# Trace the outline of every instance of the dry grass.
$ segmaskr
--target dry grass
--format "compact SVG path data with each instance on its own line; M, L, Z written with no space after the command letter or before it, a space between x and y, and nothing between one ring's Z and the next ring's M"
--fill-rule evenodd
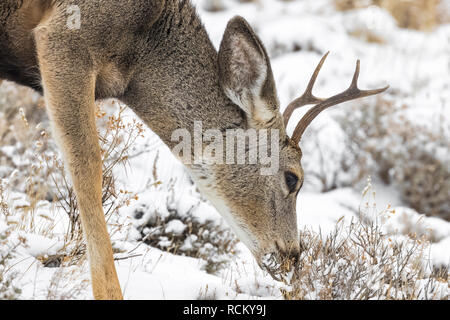
M392 210L385 210L373 219L373 212L377 209L367 206L362 210L361 215L358 219L353 219L347 224L343 219L339 221L334 231L326 236L307 230L301 232L300 240L302 251L299 264L296 268L292 277L289 290L283 290L284 298L289 299L357 300L380 299L398 300L433 299L449 300L450 296L450 281L448 277L448 268L434 269L429 265L427 255L429 248L429 242L426 236L418 237L412 234L408 236L387 235L383 231L382 218L393 214Z
M370 6L375 5L387 10L395 19L399 27L404 28L427 31L431 30L440 24L448 22L449 13L444 12L441 0L334 0L334 3L337 10L343 11L369 7Z
M75 300L80 298L83 294L90 286L90 282L88 278L86 278L86 272L83 272L82 268L77 268L66 266L63 268L59 268L54 272L46 289L45 296L45 300Z
M10 300L17 299L22 291L16 281L17 273L10 266L12 259L14 258L16 249L21 246L25 245L25 239L21 238L15 238L11 236L13 228L9 223L9 218L12 217L5 195L4 184L0 178L0 218L4 218L0 220L0 300Z
M56 254L35 256L43 267L61 267L53 276L48 287L47 297L54 299L66 299L75 298L85 289L86 281L78 281L80 277L78 270L84 266L86 249L82 235L76 198L56 145L51 136L48 120L40 97L28 89L5 82L0 87L0 183L0 218L4 217L9 223L9 232L23 232L27 234L35 234L64 242L62 247ZM118 190L113 173L116 168L127 165L133 144L143 133L143 125L135 121L128 123L122 117L125 106L118 106L119 111L116 116L112 115L113 109L117 111L117 105L109 111L99 106L96 113L103 164L103 204L111 235L128 226L118 222L118 209L129 204L138 197L126 190ZM59 215L65 213L68 218L61 220L69 222L64 236L54 231L61 219ZM0 283L6 287L12 287L13 283L2 276ZM73 279L74 286L67 286L68 279ZM9 252L15 252L13 247Z
M16 215L20 217L17 223L17 229L40 234L44 236L51 236L54 226L51 216L40 216L50 221L44 226L37 226L35 215L42 200L47 200L59 207L69 216L69 224L65 238L68 247L73 247L68 259L65 253L60 256L49 257L53 264L65 260L78 261L85 251L82 236L77 202L74 191L57 148L48 129L48 121L44 110L34 103L28 103L25 109L20 107L17 113L10 111L10 116L5 118L7 123L3 128L8 128L3 133L3 138L0 142L0 163L6 171L1 175L8 180L8 186L10 190L26 193L25 203L14 208ZM118 115L109 115L99 105L96 111L103 165L103 196L102 200L107 220L118 213L119 208L130 204L137 196L125 190L117 190L113 172L116 167L127 165L130 150L135 142L143 133L143 124L135 122L126 123L122 117L125 107L120 105ZM17 92L25 95L22 100L29 101L30 93L21 87L17 87ZM14 149L7 154L1 153L1 146ZM33 114L32 110L40 117L28 119L27 114ZM117 232L120 227L118 224L111 232Z
M378 97L376 104L368 102L364 106L356 105L339 117L339 121L349 140L348 147L360 170L359 177L366 176L377 169L378 174L384 182L396 185L401 192L404 202L419 212L431 216L437 216L450 222L450 205L448 198L450 191L450 159L444 156L450 148L450 144L445 133L446 120L443 116L431 129L414 124L404 116L407 105L397 106L390 99Z
M148 212L152 210L144 206L135 209L135 217L141 217L145 215L148 218L139 227L142 237L141 241L151 246L173 254L192 257L201 259L206 262L203 269L208 273L215 274L228 265L230 261L230 257L236 253L236 245L238 241L234 234L227 228L215 220L205 219L198 219L194 212L201 200L197 204L190 207L187 212L180 212L175 199L174 183L172 180L167 186L163 184L158 184L157 188L167 188L168 196L166 200L166 204L168 215L157 212ZM178 227L173 228L174 224Z
M126 166L130 155L130 151L133 145L138 138L142 137L144 129L142 124L135 121L126 124L122 116L126 107L118 105L119 111L118 115L108 115L106 111L98 104L96 113L97 119L97 124L100 131L99 136L103 167L103 195L102 202L105 212L105 216L108 221L112 215L117 215L118 211L121 207L130 205L132 200L137 200L137 195L124 190L117 190L113 171L120 166ZM77 202L73 188L69 182L64 165L61 159L55 155L52 156L45 156L44 160L47 167L57 168L51 175L51 179L55 188L58 201L60 205L70 218L70 227L69 234L73 240L81 238L81 227L79 217L79 212Z

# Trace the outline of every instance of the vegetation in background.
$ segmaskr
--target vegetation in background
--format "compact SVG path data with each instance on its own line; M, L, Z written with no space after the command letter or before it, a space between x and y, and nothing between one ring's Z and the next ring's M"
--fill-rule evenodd
M399 27L404 28L427 31L431 30L441 23L449 22L449 13L444 11L441 0L360 0L333 0L336 8L342 11L364 8L375 5L387 10L395 19Z
M21 292L20 288L15 279L17 274L9 265L15 254L15 250L20 246L25 244L24 239L14 238L11 234L12 227L8 223L8 219L11 215L9 208L4 195L4 187L2 182L0 179L0 300L10 300L17 299Z
M301 253L299 262L294 271L288 290L282 290L286 299L359 300L378 299L399 300L431 299L446 300L450 298L449 288L450 280L447 268L435 269L428 264L429 243L429 235L425 234L419 235L412 233L405 235L387 234L383 229L384 223L396 214L394 209L389 208L381 212L377 212L376 206L368 201L360 210L359 217L346 222L343 218L338 222L334 231L327 236L304 229L300 235ZM369 199L372 192L370 182L363 195Z
M445 130L446 121L443 115L436 123L426 127L413 123L398 110L404 111L410 107L406 105L397 108L391 98L379 97L376 103L364 102L349 109L338 119L348 139L347 146L360 171L357 177L361 178L376 171L386 184L392 183L400 190L404 201L412 208L421 213L432 216L437 216L450 222L450 204L449 200L450 188L450 159L447 154L450 149L449 137Z

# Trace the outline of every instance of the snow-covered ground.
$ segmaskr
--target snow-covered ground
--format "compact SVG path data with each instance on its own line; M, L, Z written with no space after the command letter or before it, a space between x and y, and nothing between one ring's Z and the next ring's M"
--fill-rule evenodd
M398 28L394 19L385 11L376 7L344 12L335 11L329 0L303 1L286 1L264 0L246 3L223 0L226 10L215 12L204 11L206 0L196 0L195 4L215 46L218 47L227 22L233 15L241 15L249 21L265 44L271 57L273 70L282 107L301 93L318 61L325 52L332 51L322 70L316 89L317 96L330 96L346 88L350 81L356 60L361 59L361 88L374 88L389 84L399 101L413 106L405 116L413 118L415 122L432 127L437 119L446 118L446 129L450 131L450 25L441 25L432 34ZM149 215L135 218L136 209L146 205L147 213L155 211L164 212L169 191L165 186L174 178L174 202L179 212L187 212L200 198L182 166L151 131L146 129L145 136L136 142L135 151L152 149L131 159L125 171L118 169L115 173L121 188L139 195L139 199L122 208L110 227L116 231L113 236L114 248L118 251L116 264L120 282L126 299L283 299L280 289L285 285L274 280L259 268L247 248L240 242L227 267L214 274L206 273L204 260L169 253L136 241L142 235L136 230ZM430 234L433 238L428 255L432 264L448 265L450 261L450 222L434 217L427 217L406 207L397 188L383 184L374 174L370 191L363 196L363 188L340 188L321 194L314 185L307 182L298 197L297 212L299 229L307 228L328 235L342 217L349 221L351 217L357 217L359 208L368 204L380 212L388 207L395 209L395 215L383 223L385 232L405 234L412 232ZM36 257L55 254L64 249L64 235L67 230L67 214L50 203L43 201L37 205L33 232L13 231L9 245L24 239L26 244L19 244L15 251L16 255L10 264L16 285L22 289L19 299L71 298L92 299L87 262L65 268L46 268ZM340 112L338 108L320 116L313 127L320 130L320 142L335 154L345 153L341 131L333 117ZM213 207L204 201L198 206L194 206L194 215L202 219L208 219L226 227L225 223ZM18 192L5 192L12 211L24 204L25 196ZM368 32L376 36L382 43L368 42L357 35ZM152 186L153 168L157 156L157 175L163 186ZM297 112L287 129L291 133L302 112ZM178 221L171 225L171 232L184 227ZM0 214L0 234L7 227ZM124 117L131 120L136 117L128 110ZM442 156L447 162L450 156L448 148ZM121 223L124 227L117 230L113 223Z

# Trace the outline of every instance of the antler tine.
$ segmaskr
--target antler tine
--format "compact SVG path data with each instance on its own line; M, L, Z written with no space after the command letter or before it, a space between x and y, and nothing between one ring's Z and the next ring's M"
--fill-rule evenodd
M319 103L323 101L323 99L315 97L312 93L313 88L318 75L326 59L330 52L327 52L322 58L315 70L313 74L303 95L296 99L291 102L285 110L283 114L284 122L286 128L290 118L292 114L296 109L309 104L314 104Z
M360 61L358 60L356 64L356 68L350 87L346 90L341 93L320 102L309 110L308 111L299 122L296 127L292 136L292 139L297 143L299 143L304 132L314 118L324 110L332 106L348 101L369 96L375 95L383 92L387 90L389 86L383 88L372 90L360 90L358 87L358 81L360 69Z

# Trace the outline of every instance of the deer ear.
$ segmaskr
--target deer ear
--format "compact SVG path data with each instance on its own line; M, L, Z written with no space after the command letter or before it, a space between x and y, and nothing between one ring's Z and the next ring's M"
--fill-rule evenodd
M262 125L270 121L279 114L279 104L272 72L269 59L266 51L261 41L254 32L246 21L241 17L237 16L229 21L222 40L219 52L219 63L220 81L225 94L236 104L245 111L248 117L255 123Z

